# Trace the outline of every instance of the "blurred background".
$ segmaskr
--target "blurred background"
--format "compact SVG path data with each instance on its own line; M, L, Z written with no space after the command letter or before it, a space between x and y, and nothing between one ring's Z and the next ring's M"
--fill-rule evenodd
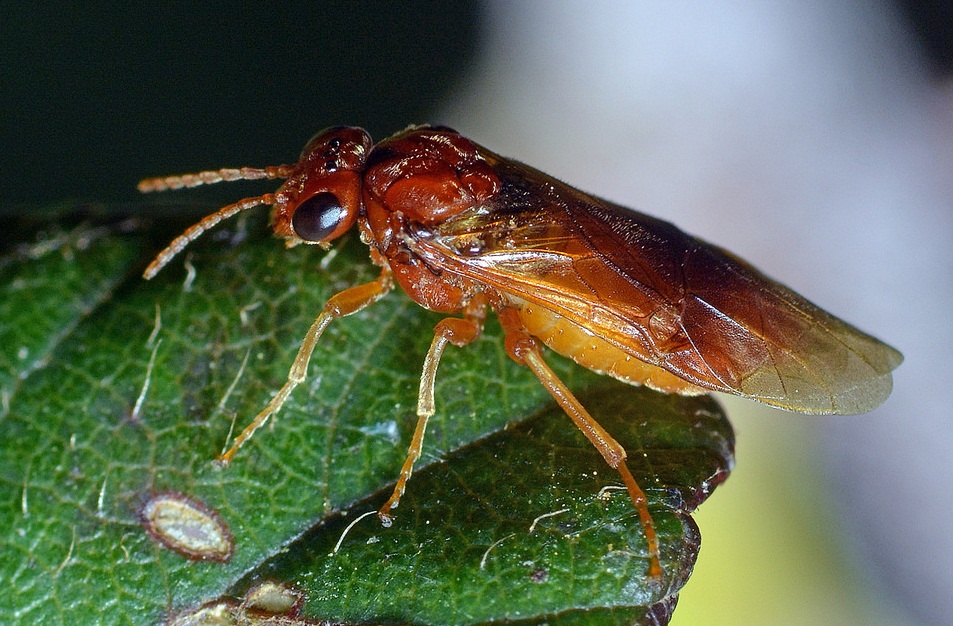
M522 160L591 192L672 221L691 233L726 247L841 317L898 347L907 358L895 376L895 393L881 409L862 417L804 417L725 398L738 438L736 472L696 514L704 539L695 574L683 592L672 624L953 624L953 497L953 426L944 394L953 373L953 79L953 7L940 0L830 0L675 2L328 2L287 6L173 2L130 10L102 3L6 3L0 18L0 183L7 214L67 199L136 205L135 183L140 177L216 167L292 162L311 134L334 123L366 126L377 139L416 122L446 123L497 152Z

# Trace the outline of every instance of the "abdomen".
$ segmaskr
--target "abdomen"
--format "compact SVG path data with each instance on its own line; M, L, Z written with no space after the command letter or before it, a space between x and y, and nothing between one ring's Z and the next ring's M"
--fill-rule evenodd
M643 385L658 391L688 395L704 394L708 391L680 378L659 367L650 364L635 357L584 328L545 308L534 305L517 298L509 297L510 303L519 313L520 318L529 333L540 340L551 349L573 360L580 365L599 374L606 374L629 384Z

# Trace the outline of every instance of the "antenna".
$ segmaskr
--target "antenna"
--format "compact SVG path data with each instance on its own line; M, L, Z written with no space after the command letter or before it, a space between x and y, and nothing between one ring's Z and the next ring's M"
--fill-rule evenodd
M281 179L289 177L294 170L294 166L283 165L260 168L245 167L241 168L225 168L180 175L145 179L139 182L137 187L139 191L145 193L196 187L201 185L240 180Z
M248 209L258 206L276 204L276 194L269 193L259 196L244 199L238 202L224 207L209 215L190 227L179 236L174 239L164 250L160 252L145 270L142 276L147 280L153 277L170 261L189 244L206 231L222 221Z
M137 186L139 192L146 193L195 187L203 185L239 180L286 179L293 173L295 166L287 165L280 165L261 168L244 167L240 168L225 168L181 175L143 179ZM276 203L277 195L270 193L259 196L244 199L236 203L226 206L207 216L186 230L159 253L142 274L146 280L151 279L170 261L190 243L218 223L243 211L261 205L271 205Z

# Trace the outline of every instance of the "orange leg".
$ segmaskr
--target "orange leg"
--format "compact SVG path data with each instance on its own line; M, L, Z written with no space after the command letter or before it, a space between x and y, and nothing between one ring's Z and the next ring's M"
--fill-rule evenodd
M482 296L476 296L464 311L465 318L445 318L436 325L433 340L425 358L419 387L417 411L418 420L410 446L392 495L379 511L378 516L385 527L391 526L393 520L392 509L397 508L413 470L414 463L419 459L428 420L435 413L434 386L436 371L447 343L462 347L472 342L481 334L485 317L485 302Z
M202 234L222 221L231 217L243 211L262 205L274 204L276 200L275 194L269 194L248 198L222 208L204 218L190 227L173 241L157 255L143 273L143 277L148 280L152 278L190 243L196 239ZM151 179L140 183L140 191L150 191L161 187L144 188L142 184L156 181ZM173 179L177 177L169 177Z
M277 413L297 385L305 379L310 358L318 340L331 321L354 313L377 301L392 288L392 278L389 270L385 269L375 281L353 287L340 292L329 299L321 313L309 329L304 339L290 370L287 381L267 405L235 439L231 447L219 456L219 461L226 464L230 462L240 447L273 415Z
M619 472L640 518L646 539L649 558L649 574L657 579L661 576L658 542L653 520L647 506L647 498L631 474L625 462L627 454L623 447L592 417L579 401L544 361L539 345L525 330L515 310L510 308L501 308L498 312L500 320L506 334L505 338L507 351L514 360L529 367L569 417L596 448L611 467Z

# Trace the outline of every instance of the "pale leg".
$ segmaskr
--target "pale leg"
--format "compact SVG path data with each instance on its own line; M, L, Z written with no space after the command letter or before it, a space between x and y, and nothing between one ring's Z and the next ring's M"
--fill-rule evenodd
M379 517L384 526L390 526L393 519L390 511L397 507L412 473L414 464L420 456L428 419L435 413L434 392L434 384L437 368L447 343L462 347L474 341L482 331L485 314L485 305L482 297L476 297L465 311L466 318L445 318L436 325L433 340L424 361L419 390L417 412L418 419L412 440L398 479L391 496L379 512Z
M290 370L287 381L267 405L235 439L231 447L219 457L219 461L225 464L230 462L240 447L273 415L277 413L297 385L305 379L309 361L318 340L327 326L335 319L355 313L378 300L392 288L392 279L389 270L385 269L377 280L342 291L330 298L317 318L308 330Z

